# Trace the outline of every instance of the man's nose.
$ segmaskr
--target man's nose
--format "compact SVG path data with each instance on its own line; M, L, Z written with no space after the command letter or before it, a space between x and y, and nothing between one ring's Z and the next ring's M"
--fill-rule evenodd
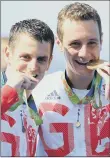
M89 54L88 50L87 45L83 45L79 51L78 56L83 58L84 57L88 57L89 55Z
M29 63L28 67L31 72L39 70L39 65L36 59L34 60L33 60Z

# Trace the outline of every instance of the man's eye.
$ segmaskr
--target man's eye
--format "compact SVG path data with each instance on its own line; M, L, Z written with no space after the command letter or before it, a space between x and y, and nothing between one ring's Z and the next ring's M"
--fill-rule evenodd
M93 46L97 45L97 43L93 41L90 41L88 44L88 45Z
M30 59L30 56L26 55L22 56L21 55L21 59L28 60Z
M39 63L46 62L47 60L47 58L43 57L38 57L37 60Z
M70 44L72 46L70 47L77 48L81 47L81 43L79 42L74 42Z

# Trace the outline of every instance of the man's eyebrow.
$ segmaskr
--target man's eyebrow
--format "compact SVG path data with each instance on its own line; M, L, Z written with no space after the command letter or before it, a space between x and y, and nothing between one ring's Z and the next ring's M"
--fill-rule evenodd
M80 42L82 40L80 39L73 39L68 42L69 43L76 42ZM97 38L91 38L89 40L99 41L98 40Z
M41 57L45 58L46 57L47 58L49 56L40 56L40 55L37 57Z
M30 53L26 52L21 52L20 55L32 55Z
M21 52L20 56L21 55L30 55L31 57L31 54L27 52ZM42 58L48 58L48 56L39 56L41 55L37 56L38 59L39 57Z
M88 40L93 41L99 42L98 41L98 39L96 38L92 38Z
M47 56L37 56L37 58L47 59L49 57Z
M70 45L75 42L82 42L79 40L74 39L70 41L69 40L68 45Z

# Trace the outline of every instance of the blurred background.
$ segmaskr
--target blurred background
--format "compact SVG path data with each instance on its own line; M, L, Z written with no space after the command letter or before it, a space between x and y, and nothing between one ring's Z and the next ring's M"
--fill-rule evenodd
M41 20L42 20L48 24L54 32L55 36L56 34L57 16L59 11L67 4L77 2L75 1L1 1L1 36L4 37L8 37L11 26L15 23L21 20L33 18L37 18ZM100 16L102 21L103 37L103 45L101 53L101 58L108 60L109 60L109 18L110 20L109 13L109 1L80 1L78 2L83 2L88 4L94 7L98 12ZM54 54L53 60L51 64L50 68L48 72L49 73L60 70L64 70L65 68L65 62L63 54L59 49L57 45L55 43L54 49L53 56Z

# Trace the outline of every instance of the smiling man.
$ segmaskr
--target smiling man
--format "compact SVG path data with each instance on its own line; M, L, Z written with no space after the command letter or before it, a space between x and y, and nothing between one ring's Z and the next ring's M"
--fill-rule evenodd
M97 61L100 57L100 53L102 45L102 30L100 18L96 10L89 5L77 2L66 6L60 11L58 15L57 32L58 36L56 41L64 55L66 60L66 68L65 72L56 72L52 74L46 76L33 91L33 95L38 109L43 121L39 131L40 136L38 140L37 155L40 156L63 156L61 157L70 156L109 156L109 147L110 134L109 130L110 118L109 119L110 106L109 102L110 96L109 97L110 91L109 78L110 74L109 69L109 64L107 63L102 64L99 69L93 70L88 69L87 66L90 62ZM39 95L39 98L35 97ZM43 91L41 92L41 88Z
M38 131L38 127L42 122L38 114L32 95L30 95L31 91L39 82L43 77L45 73L48 69L52 58L52 54L54 43L54 36L52 30L43 22L39 20L35 19L30 19L28 20L24 20L19 22L12 26L9 37L9 41L8 45L5 50L5 58L7 62L7 67L6 71L2 73L1 78L2 76L1 105L1 138L0 136L1 144L1 156L22 156L20 157L27 156L36 156L36 145L37 141L36 136Z

